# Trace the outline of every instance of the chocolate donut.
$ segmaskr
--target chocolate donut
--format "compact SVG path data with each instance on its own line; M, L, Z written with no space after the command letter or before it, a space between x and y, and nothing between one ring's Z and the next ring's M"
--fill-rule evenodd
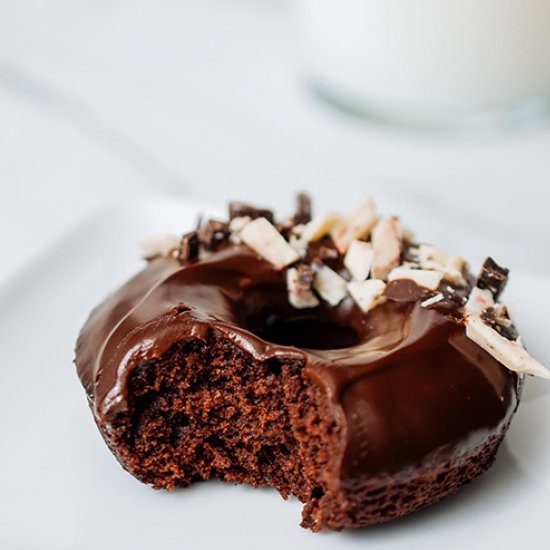
M79 335L75 362L96 422L106 442L123 467L140 480L157 488L172 489L210 478L276 488L285 499L292 494L305 503L302 525L315 531L372 525L400 517L449 495L490 467L518 404L524 373L547 376L547 371L526 353L505 307L497 302L508 272L489 259L476 281L469 275L465 261L428 245L419 245L401 231L397 217L378 217L371 201L366 201L350 216L330 214L311 220L309 200L301 195L296 215L277 225L271 212L233 202L229 222L210 221L179 239L159 241L148 253L148 266L93 311Z

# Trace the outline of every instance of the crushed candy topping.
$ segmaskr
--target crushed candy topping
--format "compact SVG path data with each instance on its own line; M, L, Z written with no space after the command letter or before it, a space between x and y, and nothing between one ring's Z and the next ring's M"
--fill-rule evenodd
M374 228L372 232L372 241L374 253L372 269L371 270L372 277L378 279L385 279L392 270L399 265L403 246L401 235L400 226L398 218L394 216L388 216L381 219Z
M351 242L343 261L344 265L349 272L354 281L364 281L368 276L371 269L374 253L372 244L367 242L353 239Z
M412 280L418 285L431 290L437 290L443 278L443 274L439 271L420 269L414 269L406 267L396 267L388 275L388 281L392 281L402 279L408 279Z
M294 308L299 309L312 308L316 307L321 303L312 290L312 286L315 275L311 267L301 263L298 267L292 267L287 270L286 275L286 279L289 302Z
M378 219L375 205L372 199L368 198L360 204L358 208L350 215L341 219L333 228L330 232L333 241L337 249L341 254L345 254L353 239L364 239L368 237L376 224Z
M383 281L378 279L369 279L371 280L359 281L351 281L348 285L348 289L351 296L363 312L367 312L380 303L384 302L383 294L387 284Z
M228 221L210 220L200 221L196 229L182 236L162 235L141 242L146 260L162 257L171 258L183 264L202 260L228 243L248 247L284 274L289 304L296 309L318 308L324 303L334 308L349 296L364 314L388 300L400 302L419 301L422 308L435 307L444 311L451 306L459 315L458 320L465 325L466 336L510 370L550 379L550 372L528 354L515 328L509 308L498 301L507 283L508 270L500 266L491 258L486 260L476 281L469 276L467 263L460 257L446 252L432 245L415 243L411 232L403 230L396 216L379 217L373 201L367 198L349 216L333 212L312 218L311 201L307 195L299 194L294 215L282 221L276 221L272 210L237 202L230 203Z
M501 335L478 317L474 316L469 316L466 322L466 335L494 358L510 370L523 374L528 374L550 379L550 372L537 361L530 356L523 346L521 340L509 340Z
M508 279L509 270L498 265L493 259L489 257L485 261L476 283L476 286L482 289L488 289L493 295L495 299L498 299L505 287Z
M458 256L450 254L434 246L422 244L416 249L412 249L411 251L418 262L419 268L439 271L443 273L446 279L460 286L466 286L466 282L463 273L467 262Z
M510 328L513 324L509 307L499 303L495 305L495 320L498 325L508 328Z
M341 218L339 214L329 212L319 217L313 219L308 223L305 226L302 232L301 237L308 243L321 239L325 235L329 234L334 227L340 222Z
M347 281L332 269L325 265L322 265L317 267L313 285L314 288L321 297L332 306L338 305L347 295Z
M198 257L200 252L200 245L198 233L197 231L192 231L182 236L180 244L178 255L178 259L180 262L184 262L192 260Z
M247 216L240 216L232 218L229 223L229 230L233 233L237 233L241 231L247 223L253 220L250 216L246 215Z
M507 307L496 302L506 284L508 276L508 270L499 266L494 260L488 258L483 265L481 272L464 308L465 313L466 335L479 346L507 368L521 374L528 374L550 379L550 372L528 354L523 345L521 338L513 339L515 332Z
M250 220L262 217L266 218L270 223L274 223L274 218L273 211L269 209L259 208L246 204L238 202L231 202L229 205L229 219L232 221L237 218L247 218Z
M495 306L494 299L492 293L488 290L484 290L474 286L468 298L465 308L468 313L472 315L480 316L484 311L491 307Z
M296 250L288 243L271 223L266 218L260 217L246 224L241 230L239 234L243 242L265 259L273 264L277 269L281 269L299 260L300 256Z
M310 197L304 193L299 193L297 196L297 204L296 211L292 219L293 225L305 224L311 221L312 217L312 206Z

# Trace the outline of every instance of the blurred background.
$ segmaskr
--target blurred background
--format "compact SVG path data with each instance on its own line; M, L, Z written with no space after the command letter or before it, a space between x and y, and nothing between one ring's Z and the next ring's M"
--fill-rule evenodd
M550 4L545 0L487 0L480 2L449 0L318 0L1 0L0 15L0 282L93 212L118 200L122 207L137 197L160 194L201 199L221 204L233 198L273 206L288 213L296 190L311 191L319 210L330 207L345 210L366 194L377 198L382 211L396 212L426 240L433 240L465 256L478 258L487 253L515 268L550 275L546 242L550 232L550 132L544 112L544 92L550 96Z

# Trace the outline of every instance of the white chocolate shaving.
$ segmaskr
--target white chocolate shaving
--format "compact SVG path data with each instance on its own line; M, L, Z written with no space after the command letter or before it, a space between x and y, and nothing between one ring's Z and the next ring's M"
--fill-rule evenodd
M286 278L289 302L294 308L299 309L312 308L318 306L320 303L318 299L311 290L302 288L299 283L299 279L298 270L295 268L289 268L286 273Z
M144 239L139 243L145 259L151 259L160 256L164 257L175 256L180 247L181 239L175 235L163 234L165 235L158 235L149 237Z
M337 273L324 264L317 269L314 280L313 286L322 298L332 306L338 305L347 295L347 282Z
M308 242L312 242L320 239L331 231L341 220L341 216L338 214L329 212L317 217L313 219L305 225L301 233L301 238Z
M300 255L289 244L271 223L265 217L260 217L246 224L242 229L239 234L243 242L265 259L274 265L277 269L281 269L294 262L300 259Z
M524 348L520 339L513 341L506 339L476 316L468 316L466 324L466 335L494 358L510 370L520 373L533 375L543 378L550 379L550 371L529 355Z
M420 267L424 269L430 269L440 271L444 274L445 278L451 282L458 285L465 286L466 282L463 276L463 271L466 264L465 260L456 255L450 254L434 246L422 244L417 248L417 257Z
M357 240L352 240L344 258L344 265L350 273L354 281L364 281L368 276L371 269L373 257L373 248L371 243Z
M371 277L378 279L385 279L392 269L399 264L402 247L400 226L398 218L392 216L388 216L381 219L374 228L372 232L372 241L374 253L373 264L371 270Z
M383 280L373 279L362 281L353 281L348 284L348 291L361 310L365 313L377 305L383 300L382 295L385 289L386 285Z
M240 216L232 219L229 223L229 230L232 232L238 232L242 230L246 224L250 222L251 220L250 216Z
M340 221L331 231L331 236L338 251L342 254L346 252L352 240L356 239L367 238L376 224L378 219L375 205L372 199L366 198L351 214Z
M468 313L475 316L480 316L484 310L495 305L493 295L489 290L476 287L474 287L469 296L465 308Z
M388 281L391 281L403 279L410 279L420 286L424 287L431 290L437 290L444 275L440 272L431 270L415 269L404 267L397 267L390 272L388 276Z
M250 222L251 218L248 216L240 216L232 219L229 223L229 227L230 233L229 238L230 242L236 244L240 244L242 241L238 232L242 230L246 224Z
M422 308L423 307L426 308L439 302L443 300L445 296L441 293L439 293L425 300L420 304Z

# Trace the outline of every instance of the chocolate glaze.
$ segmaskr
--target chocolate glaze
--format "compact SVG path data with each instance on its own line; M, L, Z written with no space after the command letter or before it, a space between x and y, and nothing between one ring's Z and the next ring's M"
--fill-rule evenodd
M304 362L304 374L325 392L343 428L340 475L343 481L384 472L399 472L448 450L457 453L467 452L501 429L509 420L517 405L518 378L465 336L458 304L449 299L424 309L420 302L427 297L423 289L416 294L410 284L389 292L385 303L364 315L349 297L336 307L322 305L314 310L294 310L288 302L283 274L243 245L229 245L205 258L181 265L176 259L157 258L93 312L81 333L77 344L76 357L78 372L98 421L109 426L115 415L127 409L127 380L134 367L143 361L160 357L178 341L191 338L206 339L212 334L226 337L259 361L279 356ZM284 323L316 334L301 341L311 344L322 340L324 349L306 349L285 345ZM262 335L279 343L268 342Z

